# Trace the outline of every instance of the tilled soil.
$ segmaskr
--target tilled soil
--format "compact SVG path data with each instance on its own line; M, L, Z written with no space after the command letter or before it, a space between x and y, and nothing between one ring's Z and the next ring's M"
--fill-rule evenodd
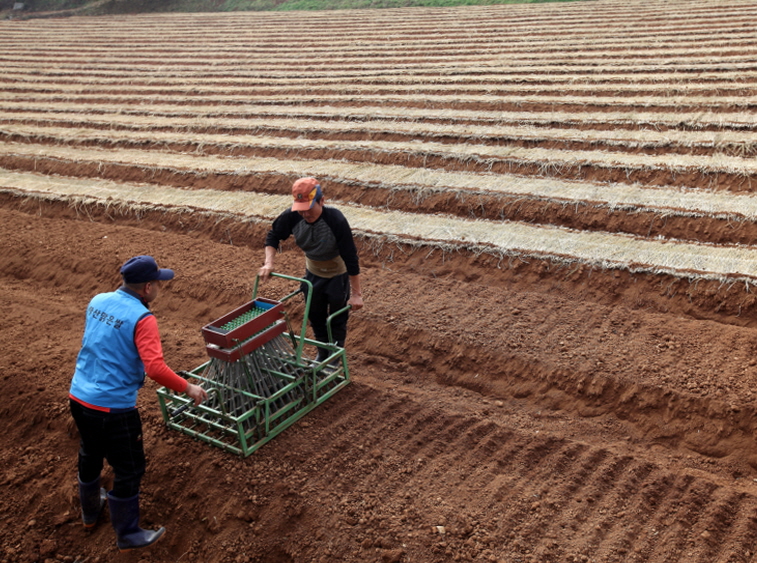
M221 243L201 232L179 232L147 219L136 226L88 221L59 206L23 210L8 204L0 211L2 236L3 382L5 387L2 490L4 561L157 561L750 561L754 554L757 483L752 394L757 343L752 319L713 313L714 300L697 305L665 291L665 281L641 275L621 280L600 272L542 274L549 264L524 264L504 272L467 255L410 257L402 264L362 248L366 308L352 316L348 347L350 385L247 458L240 458L165 428L157 404L156 385L149 381L139 397L150 466L142 488L144 526L166 525L167 537L144 553L118 554L106 515L93 533L85 532L79 521L75 482L77 439L67 411L66 395L83 323L83 311L91 295L117 286L119 264L131 255L147 251L178 273L154 307L163 333L166 359L176 369L192 369L206 360L200 327L248 300L262 253L260 246ZM279 255L280 269L297 276L303 260L295 248ZM278 281L260 290L274 299L288 290ZM717 302L741 299L741 288L720 292ZM265 231L252 231L249 239L260 239Z

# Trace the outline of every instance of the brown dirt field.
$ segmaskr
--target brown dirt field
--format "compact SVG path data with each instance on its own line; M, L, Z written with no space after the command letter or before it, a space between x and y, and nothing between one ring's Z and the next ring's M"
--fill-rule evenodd
M5 312L3 370L7 398L2 411L7 430L2 451L5 560L29 561L71 557L81 560L122 561L333 561L562 560L657 560L704 561L734 542L745 561L754 541L756 453L751 389L757 344L751 320L708 312L735 297L725 292L694 307L685 299L663 295L665 281L642 276L622 281L602 273L545 276L534 263L502 273L469 257L412 257L401 265L363 249L367 308L353 317L348 347L352 384L245 460L165 429L150 382L140 395L150 467L143 486L145 525L167 525L170 535L143 554L117 554L107 521L88 534L79 523L74 479L77 443L64 400L79 342L83 311L90 296L116 286L118 265L128 256L148 251L179 273L154 308L161 322L167 361L177 369L191 369L205 360L199 327L247 300L261 251L253 245L229 245L201 232L178 232L148 218L135 224L87 222L58 207L26 209L6 205L2 210L2 307ZM302 258L293 249L281 256L281 271L298 272ZM639 285L637 290L613 298L613 287ZM265 235L263 229L247 233L252 241Z
M165 427L152 381L139 393L149 467L143 483L143 526L166 526L168 534L150 549L120 554L106 514L90 533L80 523L76 479L78 440L68 411L67 394L89 299L117 286L120 263L145 252L178 273L155 304L168 364L177 370L191 370L207 360L200 328L250 299L268 223L236 215L138 205L134 202L46 199L37 192L0 185L0 328L4 434L0 440L0 563L174 563L447 562L536 563L745 563L757 560L757 299L752 279L695 272L665 275L643 264L610 269L596 263L534 257L534 253L490 253L357 233L366 307L351 317L347 349L351 384L248 457L240 458ZM683 48L662 56L660 35L697 47L711 28L728 48L728 33L757 23L757 6L749 4L601 2L468 9L302 14L105 18L0 23L0 166L2 171L229 192L287 193L292 171L213 173L202 167L206 156L271 158L315 159L458 170L531 176L682 190L753 193L755 174L707 169L666 170L605 168L583 163L552 169L539 162L501 163L502 169L456 161L447 155L424 159L422 134L411 156L352 151L317 154L305 144L329 135L284 133L304 139L302 151L204 145L191 135L230 131L210 126L165 128L187 134L185 144L142 146L127 140L100 142L93 133L118 103L105 92L50 100L40 94L81 71L83 90L93 75L151 87L184 71L199 80L218 72L218 98L223 94L223 68L180 56L207 29L208 52L248 41L244 64L226 53L216 63L229 71L295 76L302 71L313 81L311 109L328 105L330 72L317 70L345 56L344 77L375 72L377 83L398 70L374 55L362 60L352 44L396 52L420 82L465 75L471 60L503 71L488 103L467 103L451 94L445 103L415 102L407 107L499 110L564 112L562 127L580 130L581 112L614 111L612 104L547 104L537 100L513 105L496 100L508 87L507 72L527 72L530 64L553 64L555 81L564 81L572 66L609 65L596 74L644 73L633 65L650 64L649 92L620 95L627 111L669 111L644 104L655 88L654 70L680 67L680 83L699 83L699 72L744 68L744 98L752 98L757 41L747 41L717 57L689 62ZM563 227L594 232L630 233L641 239L700 242L707 246L754 246L757 234L754 217L672 209L612 207L593 201L552 200L503 192L413 190L381 179L358 185L350 177L325 180L326 196L343 203L411 213ZM297 42L286 51L282 26L311 26L311 18L330 27L318 49L334 48L334 55L297 53ZM12 124L45 124L46 111L65 111L77 139L13 134ZM752 110L751 101L725 108L713 84L712 103L680 108L682 131L699 112ZM289 243L276 260L279 272L302 275L304 257ZM270 130L249 129L237 105L218 102L214 112L240 120L233 134L272 135ZM267 49L266 40L282 45L282 62L254 64L255 46ZM210 102L190 96L154 113L171 117ZM165 156L166 164L150 168L128 160L127 150ZM138 92L121 110L149 118L155 100L141 103ZM702 122L701 131L754 130L747 117L741 124ZM276 279L262 288L262 295L277 299L292 288ZM186 152L196 157L196 168L171 166L169 157ZM569 44L573 39L597 58L571 60ZM386 116L386 129L373 140L404 140ZM624 65L625 41L641 50L626 70ZM438 37L457 43L453 48L414 45ZM486 48L515 53L512 60L490 56ZM287 305L297 322L303 315L300 301ZM100 158L81 156L90 145L103 150ZM753 143L727 153L754 155ZM472 142L462 135L444 139L450 145ZM690 154L690 147L673 145L669 154ZM523 149L529 144L509 138L499 142ZM153 46L148 50L130 62L128 51ZM359 112L364 105L357 98L343 106ZM722 148L699 149L703 155L722 155ZM347 134L334 140L366 140L367 136ZM611 149L632 156L639 147ZM537 148L575 148L546 142ZM59 148L83 149L65 157ZM601 44L586 48L586 36Z

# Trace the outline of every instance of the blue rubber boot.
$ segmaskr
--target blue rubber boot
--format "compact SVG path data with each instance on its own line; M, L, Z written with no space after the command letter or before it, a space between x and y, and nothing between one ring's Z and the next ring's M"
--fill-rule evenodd
M165 532L164 526L155 531L139 528L139 494L126 499L117 498L108 493L108 499L111 521L117 536L117 546L121 552L137 549L149 546L156 542Z
M104 506L106 499L106 493L105 489L100 487L100 477L89 483L83 483L77 475L79 487L79 494L82 513L82 518L85 528L93 528L96 524Z

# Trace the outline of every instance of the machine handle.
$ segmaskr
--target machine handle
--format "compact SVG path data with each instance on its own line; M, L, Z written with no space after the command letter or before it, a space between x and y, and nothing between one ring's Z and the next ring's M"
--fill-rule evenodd
M185 404L170 412L169 415L172 419L178 416L185 411L190 407L190 403L186 404Z
M331 325L333 318L346 312L352 308L352 305L348 305L343 308L333 313L328 317L326 322L328 339L330 344L335 344L332 334Z

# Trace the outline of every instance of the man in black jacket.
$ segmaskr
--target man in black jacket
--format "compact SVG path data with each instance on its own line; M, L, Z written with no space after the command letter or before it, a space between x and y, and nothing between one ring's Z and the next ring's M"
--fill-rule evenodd
M350 225L342 213L334 207L325 207L325 201L320 184L315 178L299 178L292 186L293 206L281 213L274 222L265 239L265 261L258 274L264 282L274 270L274 259L281 242L294 234L296 245L305 252L306 260L306 279L312 283L313 289L309 317L316 341L328 342L326 322L329 315L349 304L352 310L359 310L363 305L361 289L359 260ZM332 320L332 334L337 345L344 348L346 338L348 315L347 311ZM318 348L318 361L323 361L330 355L326 348ZM302 284L303 293L307 292L307 286Z

